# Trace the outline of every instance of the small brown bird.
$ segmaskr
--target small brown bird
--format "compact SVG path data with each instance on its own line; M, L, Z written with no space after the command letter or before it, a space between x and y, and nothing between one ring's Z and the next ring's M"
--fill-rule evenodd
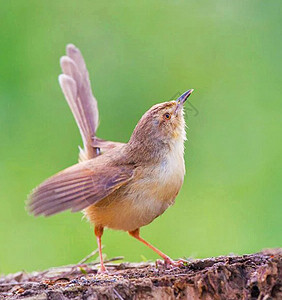
M177 265L181 262L176 262L139 236L140 228L150 223L172 205L183 183L185 171L184 159L185 123L183 112L183 104L192 93L193 89L187 91L175 101L166 102L155 105L144 114L134 130L128 144L106 141L95 136L98 125L98 113L97 102L92 93L87 69L81 53L74 45L68 44L66 50L67 55L62 57L60 61L63 74L58 77L60 85L73 114L82 136L83 146L79 154L79 163L60 172L45 181L32 191L29 197L28 204L28 210L36 216L40 215L49 216L69 209L73 212L82 211L90 222L94 224L94 230L97 240L100 259L100 272L106 272L102 257L101 240L103 229L107 227L113 229L127 231L132 236L148 246L162 257L166 264Z

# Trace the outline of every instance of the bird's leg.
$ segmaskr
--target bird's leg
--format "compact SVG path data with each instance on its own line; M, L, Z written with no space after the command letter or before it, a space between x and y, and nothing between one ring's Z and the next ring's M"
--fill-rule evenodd
M163 258L166 264L178 267L183 265L184 261L183 260L175 261L174 261L168 256L152 245L146 241L141 237L140 236L140 230L139 228L133 231L128 232L131 236L135 238L150 248L160 256Z
M98 272L99 273L106 273L107 271L104 265L102 253L102 249L101 238L103 234L103 230L104 228L100 226L95 226L94 232L96 237L98 246L100 262L100 268Z

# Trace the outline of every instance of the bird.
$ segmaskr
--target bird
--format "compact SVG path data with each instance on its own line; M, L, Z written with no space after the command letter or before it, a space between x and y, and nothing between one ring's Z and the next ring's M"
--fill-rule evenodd
M184 103L192 93L194 89L190 89L181 95L178 99L153 105L140 119L127 143L107 141L97 137L96 133L99 122L99 115L97 101L92 92L88 71L83 57L79 49L72 44L67 44L66 49L66 55L61 57L60 62L62 72L59 76L59 83L79 129L84 147L79 148L79 156L78 163L65 169L49 178L32 190L28 197L27 204L28 211L35 216L50 216L66 210L73 212L81 211L93 226L98 246L100 262L100 273L108 272L103 262L101 237L105 228L124 231L150 248L163 258L166 265L179 266L183 261L175 261L145 240L140 235L140 228L149 224L156 218L165 212L167 208L174 204L175 199L183 184L185 172L184 153L184 143L186 139L184 112Z

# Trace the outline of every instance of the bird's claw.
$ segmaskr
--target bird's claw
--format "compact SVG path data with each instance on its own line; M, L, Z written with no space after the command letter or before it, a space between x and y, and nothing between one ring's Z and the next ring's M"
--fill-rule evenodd
M178 268L186 266L189 262L187 260L181 259L175 261L169 258L165 258L164 261L158 260L156 262L157 265L165 265L166 267L170 266Z
M180 259L175 261L171 259L167 260L165 260L165 264L168 265L176 267L182 267L186 265L189 262L183 259Z
M104 265L100 266L100 267L97 272L97 274L109 274L108 270L106 269Z

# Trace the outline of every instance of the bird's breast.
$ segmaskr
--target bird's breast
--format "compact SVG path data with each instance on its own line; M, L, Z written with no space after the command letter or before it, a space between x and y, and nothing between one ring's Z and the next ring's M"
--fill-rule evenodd
M131 231L148 224L165 211L169 206L173 204L176 197L183 183L185 168L183 155L183 151L180 147L179 151L173 149L164 155L163 159L156 163L145 166L137 167L135 177L127 184L95 205L91 206L86 211L86 215L96 224L106 227L127 231Z
M183 150L179 149L172 148L167 154L161 161L154 169L152 179L156 186L156 196L158 195L160 201L169 202L172 204L180 189L183 183L185 172L185 167L183 155Z

